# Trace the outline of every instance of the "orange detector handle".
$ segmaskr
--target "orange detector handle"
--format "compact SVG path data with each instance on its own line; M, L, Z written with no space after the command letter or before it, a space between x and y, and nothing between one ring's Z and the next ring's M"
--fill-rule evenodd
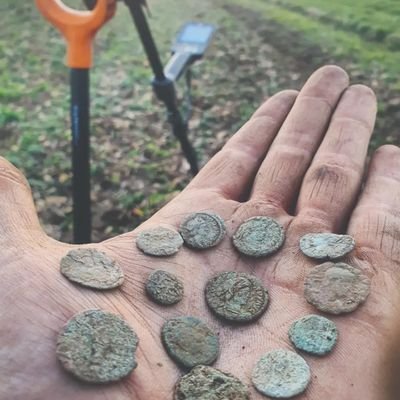
M92 65L92 42L95 35L100 28L114 15L116 7L116 0L97 0L95 8L90 11L82 11L73 9L67 6L60 0L36 0L36 5L44 17L58 29L63 35L67 43L67 65L71 68L76 68L89 69Z

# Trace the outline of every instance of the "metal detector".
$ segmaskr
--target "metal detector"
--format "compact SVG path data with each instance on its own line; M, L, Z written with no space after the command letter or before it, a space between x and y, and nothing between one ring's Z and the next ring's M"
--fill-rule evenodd
M167 111L168 120L172 127L173 133L180 143L183 152L186 158L189 163L192 174L195 175L199 171L196 153L188 138L188 121L191 115L191 109L190 86L191 82L190 65L203 56L210 43L215 30L214 26L205 23L193 22L186 23L180 30L174 41L171 50L173 55L164 69L155 43L144 13L143 7L147 6L145 0L124 0L131 14L154 75L152 82L152 86L157 98L165 104ZM188 105L188 111L184 118L181 114L177 100L175 88L175 82L181 77L183 73L186 73L186 77ZM91 8L95 6L97 0L84 0L87 6Z

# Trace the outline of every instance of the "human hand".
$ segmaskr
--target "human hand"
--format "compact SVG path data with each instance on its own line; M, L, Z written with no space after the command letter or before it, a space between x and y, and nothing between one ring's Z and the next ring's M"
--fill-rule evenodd
M95 291L69 283L59 272L59 261L73 246L57 242L44 234L39 224L28 185L22 175L4 159L0 166L0 239L2 251L0 255L0 398L18 400L129 400L172 400L174 384L182 373L165 353L160 340L160 329L166 319L180 315L198 316L219 332L221 353L214 366L235 375L251 387L250 377L253 366L262 354L276 348L291 348L287 334L290 324L297 318L316 311L305 300L303 294L304 277L314 262L299 253L299 237L308 232L347 232L355 238L357 245L347 262L360 268L372 279L371 292L365 304L350 315L333 317L340 333L338 345L330 355L320 358L305 356L312 370L312 381L306 392L297 398L304 400L347 400L354 399L373 400L382 398L385 361L382 355L392 327L398 318L400 246L400 150L394 146L382 146L373 156L363 191L360 195L368 144L375 120L376 100L371 90L361 85L348 86L348 77L340 68L331 66L315 71L300 93L286 90L270 98L206 166L182 193L136 230L101 243L78 247L92 247L107 253L123 267L126 278L121 289L103 292ZM117 384L96 386L81 383L63 371L55 356L56 337L66 321L76 313L97 307L120 315L134 328L140 340L137 356L138 366L129 377ZM207 280L218 272L232 270L254 274L262 280L269 291L271 301L266 313L257 322L240 327L228 325L215 318L205 306L204 287ZM175 256L160 258L146 256L135 247L135 238L141 230L162 224L176 228L188 213L210 209L225 218L228 235L217 247L203 251L194 251L183 247ZM266 215L277 219L285 227L286 239L283 247L274 255L259 259L246 258L236 253L229 239L242 221L255 215ZM185 284L185 298L179 305L165 308L154 304L144 294L144 283L149 273L157 268L177 274ZM252 399L265 399L252 388Z

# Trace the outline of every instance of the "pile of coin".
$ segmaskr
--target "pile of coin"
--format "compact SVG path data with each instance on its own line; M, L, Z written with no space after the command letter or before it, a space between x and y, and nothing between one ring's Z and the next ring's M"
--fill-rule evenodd
M101 383L115 381L127 375L136 367L135 354L138 343L136 334L121 317L99 310L88 310L72 318L60 334L57 343L57 355L65 369L84 381ZM161 341L168 355L181 367L190 371L181 377L175 388L175 399L250 399L249 389L232 375L211 367L219 355L220 347L217 333L203 321L195 316L185 315L167 320L161 330ZM354 250L355 242L351 236L326 233L305 234L298 243L301 251L305 256L324 262L311 268L304 282L304 299L320 311L334 315L352 312L367 299L370 288L370 282L360 269L349 265L339 260ZM251 274L233 271L224 271L209 279L204 288L205 301L212 313L224 321L243 324L257 320L266 312L269 302L269 293L260 280ZM200 212L188 215L177 229L164 226L157 226L141 231L136 239L136 246L147 255L159 257L174 256L184 245L198 252L219 245L228 234L224 220L214 212ZM275 349L265 354L257 361L252 372L252 383L261 394L275 398L287 398L295 396L305 391L311 379L311 371L305 359L295 352L284 349ZM60 262L61 273L71 281L95 289L111 289L122 285L124 276L121 268L105 254L92 248L71 250ZM278 221L266 216L255 216L244 221L231 237L233 247L245 257L263 257L273 254L281 248L285 239L285 231ZM320 357L330 353L335 347L339 334L336 324L326 317L310 314L293 321L286 334L297 351ZM144 289L149 299L161 306L173 306L182 300L185 294L183 281L173 273L162 270L155 270L148 275Z

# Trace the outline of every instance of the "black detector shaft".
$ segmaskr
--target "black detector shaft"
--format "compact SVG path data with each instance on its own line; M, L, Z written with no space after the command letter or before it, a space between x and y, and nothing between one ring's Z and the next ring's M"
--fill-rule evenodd
M183 119L178 107L175 89L173 80L169 79L165 76L163 67L154 41L145 16L143 10L141 2L136 0L124 0L129 9L135 24L143 46L154 74L154 78L152 82L153 89L159 100L164 102L168 113L168 120L173 128L173 133L179 141L186 158L190 165L191 171L194 176L198 171L198 166L196 153L187 137L188 127L187 121Z

